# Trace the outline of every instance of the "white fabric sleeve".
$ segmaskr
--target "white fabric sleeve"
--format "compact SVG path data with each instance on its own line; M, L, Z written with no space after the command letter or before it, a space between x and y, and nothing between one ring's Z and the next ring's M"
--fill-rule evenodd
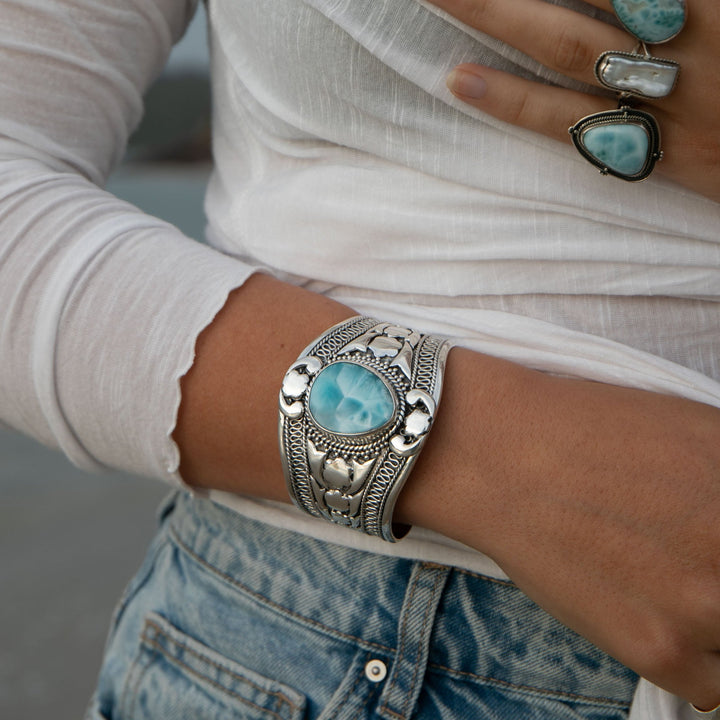
M127 139L142 115L142 93L161 70L174 42L182 35L195 9L197 0L0 0L0 309L0 421L66 453L73 462L88 469L109 466L178 483L179 453L171 437L180 400L179 381L192 364L196 337L224 304L228 294L253 272L250 267L187 238L176 229L111 196L100 188L123 154Z

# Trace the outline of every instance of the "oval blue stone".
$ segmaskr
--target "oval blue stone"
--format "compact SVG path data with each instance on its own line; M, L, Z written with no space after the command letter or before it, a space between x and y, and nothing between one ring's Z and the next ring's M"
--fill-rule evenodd
M619 123L596 126L589 128L582 134L582 141L587 150L591 153L604 165L618 172L631 176L639 174L647 162L649 150L649 137L647 132L641 125L630 123Z
M316 422L328 431L341 434L363 434L380 428L391 420L395 411L395 404L393 394L378 375L359 364L350 362L337 362L328 366L318 373L311 387L309 398L309 409Z
M677 35L684 25L686 16L685 0L612 0L612 6L618 18L628 31L639 39L649 43L662 43Z

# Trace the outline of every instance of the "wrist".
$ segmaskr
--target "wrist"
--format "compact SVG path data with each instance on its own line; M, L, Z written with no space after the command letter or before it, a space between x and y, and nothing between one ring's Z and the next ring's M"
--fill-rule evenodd
M493 556L494 544L502 533L503 517L518 490L514 482L515 467L528 439L528 429L533 426L531 411L542 374L512 363L461 348L454 348L448 357L442 404L426 446L398 501L396 516L398 522L422 526L462 542Z

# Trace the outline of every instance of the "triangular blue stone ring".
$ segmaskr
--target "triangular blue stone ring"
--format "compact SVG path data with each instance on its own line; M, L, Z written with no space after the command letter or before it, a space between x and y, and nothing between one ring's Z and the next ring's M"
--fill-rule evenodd
M582 155L605 175L612 175L627 181L640 181L648 177L652 171L656 162L662 158L660 147L660 132L655 118L648 113L625 106L618 109L599 113L585 117L568 129L575 146Z

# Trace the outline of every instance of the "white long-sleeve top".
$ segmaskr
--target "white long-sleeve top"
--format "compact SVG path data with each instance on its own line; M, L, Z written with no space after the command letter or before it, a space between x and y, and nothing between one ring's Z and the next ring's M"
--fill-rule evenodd
M277 0L267 3L209 0L214 98L215 170L207 196L209 248L185 238L179 231L108 195L101 189L142 112L142 93L159 71L195 7L195 0L0 0L0 421L61 449L82 467L112 466L178 483L178 452L171 438L180 399L179 380L191 365L195 340L235 288L259 267L348 303L362 313L453 336L459 343L541 369L678 394L720 406L720 205L656 178L636 186L600 176L569 147L499 123L454 100L445 87L445 75L460 61L481 61L530 77L571 85L519 53L458 23L423 0ZM244 513L321 537L399 555L445 561L499 575L502 571L484 557L416 528L407 541L390 546L319 524L285 507L218 494L214 497ZM689 710L643 682L632 710L636 719L679 718Z

